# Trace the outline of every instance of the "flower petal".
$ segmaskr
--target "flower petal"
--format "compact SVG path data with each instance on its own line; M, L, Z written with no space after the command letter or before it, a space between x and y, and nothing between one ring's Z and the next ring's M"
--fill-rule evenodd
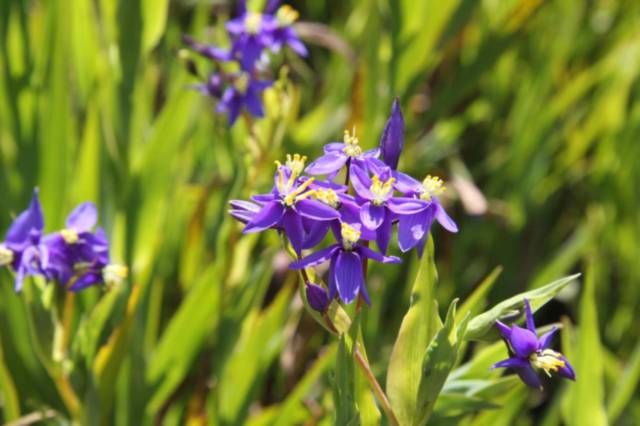
M526 360L514 357L512 357L507 359L503 360L492 365L491 370L498 368L515 368L513 369L521 368L526 368L531 364Z
M326 289L320 286L310 282L306 282L306 292L307 300L310 306L315 310L321 312L325 311L329 304L329 300L328 293Z
M44 227L44 220L41 205L39 199L39 191L35 187L29 207L25 211L21 212L11 225L7 232L5 241L10 248L23 249L28 243L32 229L40 233Z
M72 229L78 232L84 232L89 231L97 224L97 215L98 215L96 206L90 202L84 202L76 207L68 216L66 222L66 226L68 229Z
M302 216L319 221L324 221L338 219L340 216L339 212L331 207L319 201L311 199L304 199L296 202L295 208Z
M340 151L330 152L320 157L310 164L305 170L305 172L311 175L325 175L340 170L344 166L348 159L346 155Z
M308 227L307 232L303 246L304 249L309 249L314 247L320 243L326 235L330 227L330 221L315 221Z
M423 200L413 198L401 197L392 197L387 201L387 205L390 210L395 213L399 215L415 214L429 208L431 204Z
M355 252L340 251L337 256L334 271L335 282L339 296L346 305L354 301L358 295L359 291L364 285L364 280L362 268L362 263L360 258Z
M542 385L539 377L533 368L530 365L524 368L516 369L517 374L524 383L533 388L538 389L542 389Z
M387 250L388 244L391 238L392 230L392 225L393 221L389 214L387 214L386 218L380 227L376 231L376 242L381 253L385 254Z
M303 248L305 234L301 217L294 211L290 209L287 209L283 217L282 222L286 234L293 248L297 254L300 254Z
M558 330L557 327L554 326L551 330L543 335L539 338L539 349L541 350L545 349L549 347L554 336Z
M306 256L301 259L291 263L289 266L290 269L297 270L309 267L313 267L323 263L330 259L339 248L340 247L336 244L327 247L322 249L318 251L312 253Z
M282 218L285 212L285 208L278 201L272 201L274 202L267 203L253 218L247 225L242 233L250 233L259 232L274 227Z
M527 358L538 349L538 341L536 335L529 330L512 324L510 336L508 340L517 356L523 358Z
M413 215L400 215L398 223L398 241L401 251L406 252L420 243L427 234L434 218L433 209L426 209Z
M357 194L365 199L370 200L374 198L370 190L372 183L371 179L368 176L366 171L359 167L354 165L350 167L350 181Z
M496 326L501 335L507 340L509 340L511 335L511 328L509 327L505 324L498 320L496 320Z
M575 372L573 368L566 358L563 355L559 358L565 363L564 367L560 367L558 370L558 375L562 377L567 378L574 381L576 380L576 376Z
M456 224L446 212L437 199L433 198L435 201L436 208L435 217L440 224L440 225L450 232L454 233L458 233L458 228Z
M375 205L371 202L367 202L361 206L360 215L363 226L371 230L375 230L379 228L385 220L386 216L386 210L384 206Z
M404 121L400 107L398 98L396 98L392 106L392 112L384 128L380 142L380 146L384 162L393 169L397 168L398 161L404 145Z
M395 256L386 256L380 253L376 252L368 247L364 246L359 246L353 250L357 251L360 255L378 262L385 263L401 263L401 259Z
M533 333L535 335L537 334L532 311L531 306L527 298L524 299L526 321L527 329Z

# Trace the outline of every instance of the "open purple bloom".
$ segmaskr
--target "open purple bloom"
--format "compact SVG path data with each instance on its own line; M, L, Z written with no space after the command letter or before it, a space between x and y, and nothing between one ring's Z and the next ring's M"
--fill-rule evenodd
M396 218L421 212L427 208L428 203L421 199L405 197L394 197L394 186L395 180L392 176L391 169L387 168L379 175L374 173L371 179L363 169L355 169L351 181L357 194L363 201L360 212L360 219L365 228L376 231L376 241L381 252L385 254L391 235L391 230L393 222Z
M354 301L359 295L370 305L370 299L366 289L363 270L363 259L370 259L384 263L399 263L400 259L392 256L388 257L374 251L363 245L359 245L360 233L358 224L353 226L342 222L339 243L330 246L313 253L291 264L290 269L301 269L318 265L330 260L329 281L329 299L333 299L337 294L343 302L348 304Z
M427 203L424 209L412 214L400 216L398 226L398 240L401 251L405 252L416 247L420 257L422 254L429 230L435 218L447 231L455 233L458 232L458 227L444 209L436 196L445 190L441 179L428 175L422 183L414 180L415 184L412 185L408 177L404 179L405 192L413 197L421 199Z
M306 168L305 172L312 175L328 175L333 176L339 172L345 165L349 168L350 175L353 175L354 169L359 168L365 170L369 170L369 166L376 162L379 155L379 149L377 148L367 151L363 151L359 144L359 139L354 135L345 130L343 142L333 142L325 145L324 150L325 154L314 161Z
M233 84L228 87L223 94L217 109L220 112L227 112L228 116L229 125L233 125L243 108L247 110L252 115L258 117L264 117L264 112L262 102L262 92L273 84L271 81L253 79L247 72L241 72L235 76Z
M273 32L277 27L276 21L272 15L248 11L227 23L226 28L232 38L231 56L240 62L242 69L246 71L251 71L261 56L264 49L269 48L273 45Z
M20 291L25 277L29 275L46 275L46 269L49 263L49 251L47 245L43 243L42 238L44 226L44 220L37 187L33 192L33 196L28 208L19 214L8 229L4 242L0 244L0 266L11 266L16 273L15 278L15 288L16 292Z
M400 109L399 100L397 97L392 106L392 112L386 124L380 140L380 147L384 163L391 168L395 170L397 167L398 161L404 145L404 119Z
M300 56L306 56L308 52L305 46L299 38L291 25L299 18L299 13L288 5L282 5L277 11L275 15L275 20L276 26L273 30L272 35L272 40L271 49L275 52L279 51L284 45L288 46L296 53Z
M298 254L302 251L305 238L305 232L302 217L317 221L330 221L338 218L339 214L334 208L312 198L316 191L308 188L313 184L314 179L300 179L299 174L303 171L305 158L295 155L294 157L288 156L287 165L278 165L274 188L270 193L254 196L253 200L263 205L247 224L243 232L248 233L259 232L272 228L283 228L294 249Z
M493 365L492 368L513 368L524 383L533 388L542 389L542 385L536 370L543 370L550 378L552 371L560 376L572 380L576 379L575 373L571 365L563 355L548 348L554 335L557 331L556 326L547 333L538 338L531 308L529 301L525 298L526 320L527 328L522 328L514 324L510 327L497 320L496 325L508 348L510 357Z

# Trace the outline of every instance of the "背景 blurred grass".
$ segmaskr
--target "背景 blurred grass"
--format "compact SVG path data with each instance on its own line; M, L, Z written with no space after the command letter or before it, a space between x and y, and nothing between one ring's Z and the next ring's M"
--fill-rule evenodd
M186 71L180 36L183 32L211 42L222 40L221 25L235 9L222 1L114 0L4 0L0 2L0 222L3 230L27 203L33 186L40 186L49 231L58 228L74 203L90 199L100 205L101 221L114 243L114 257L131 265L130 286L107 297L97 288L77 296L73 328L87 333L70 351L75 365L72 378L93 422L128 424L208 422L212 424L294 425L313 418L324 424L332 423L330 373L337 347L296 303L297 275L286 271L275 235L240 237L240 227L226 215L226 202L268 187L272 161L291 151L317 155L324 143L340 138L343 129L355 125L365 146L375 146L395 95L401 98L408 129L400 167L416 176L436 173L449 181L448 204L462 231L455 235L435 231L441 307L455 297L466 296L498 264L505 268L489 296L489 304L572 272L585 271L584 285L565 291L540 316L565 322L565 351L577 368L578 382L554 386L540 395L517 387L500 398L504 407L454 421L478 424L640 424L640 346L636 315L640 308L640 143L640 3L632 0L505 0L294 2L304 21L326 24L328 28L302 27L302 33L313 43L307 61L287 57L290 81L270 96L268 118L258 125L258 140L249 140L245 122L229 130L225 118L215 115L212 103L187 87L196 80ZM10 276L3 270L0 288L0 408L5 421L47 408L64 413L64 405L31 346L23 301L13 293ZM415 258L407 255L403 266L374 267L369 283L373 304L366 314L364 332L375 374L384 377L389 353L407 304ZM100 299L104 313L91 309Z

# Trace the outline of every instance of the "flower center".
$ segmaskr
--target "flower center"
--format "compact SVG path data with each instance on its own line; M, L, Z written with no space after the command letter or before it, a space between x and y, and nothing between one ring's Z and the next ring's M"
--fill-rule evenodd
M4 244L0 244L0 266L3 266L8 265L12 263L14 259L14 255L13 251L7 248Z
M60 231L60 234L64 240L67 244L75 244L79 239L79 237L78 232L72 229L64 229Z
M339 200L337 193L332 189L319 189L315 191L315 198L320 201L334 208L338 208Z
M245 72L243 72L238 75L233 84L237 92L238 92L244 96L247 92L249 85L249 75Z
M542 351L538 351L534 353L530 356L530 360L533 366L537 368L541 369L549 376L551 376L551 372L557 372L559 368L565 367L565 362L559 358L563 355L550 349L546 349Z
M310 178L294 189L295 182L304 168L304 163L306 157L295 154L292 159L291 155L287 155L286 167L291 171L287 180L284 173L285 167L278 161L275 162L278 168L278 178L276 186L279 193L282 197L282 201L286 206L291 207L298 201L309 197L315 195L316 191L312 190L305 192L310 185L314 182L314 178Z
M254 35L258 33L260 29L262 19L261 14L253 12L249 12L246 16L244 22L245 27L247 32Z
M351 157L357 157L362 154L362 150L359 145L359 141L355 133L355 127L352 134L348 132L350 131L345 130L343 139L345 146L342 151L348 156Z
M287 27L293 24L299 17L299 13L289 5L282 5L278 10L276 14L276 18L279 27Z
M381 205L387 200L389 196L393 191L393 183L395 182L395 178L391 178L384 182L382 182L378 176L374 174L372 178L372 185L371 183L370 191L374 197L372 201L374 205Z
M109 264L103 268L102 274L105 284L110 285L116 285L120 284L127 278L128 274L128 268L123 265L113 264Z
M341 229L342 245L345 250L351 250L354 244L356 244L360 238L362 232L346 223L341 223Z
M428 176L423 180L422 185L423 192L420 196L420 198L426 201L430 201L433 196L440 194L446 190L443 180L438 177L434 177L430 175L426 175Z

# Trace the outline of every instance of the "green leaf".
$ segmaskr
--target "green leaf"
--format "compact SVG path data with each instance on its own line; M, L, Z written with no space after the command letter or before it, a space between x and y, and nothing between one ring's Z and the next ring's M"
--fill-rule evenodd
M335 419L334 424L339 425L355 425L359 424L359 413L356 405L355 390L355 362L353 354L353 342L348 334L344 334L339 337L338 353L337 351L335 374L333 384L333 398L335 409Z
M636 389L640 380L640 342L638 342L631 356L611 394L610 398L607 405L607 413L609 421L612 425L616 421L624 409L629 403L634 396L635 389Z
M530 302L534 312L549 301L560 291L570 283L579 277L581 274L575 274L555 281L545 286L516 295L498 304L489 310L473 318L470 322L464 337L468 340L488 340L487 334L495 324L495 321L508 314L518 313L520 316L523 312L524 299L527 298Z
M18 393L8 368L5 363L2 345L0 343L0 387L2 398L2 411L5 421L9 421L14 420L20 417L20 406Z
M456 361L458 354L459 339L464 333L468 320L467 316L459 326L455 328L455 320L457 300L454 300L449 307L443 328L438 331L426 351L422 367L422 375L418 394L417 407L419 421L412 424L421 425L427 422L434 408L435 404L448 376Z
M433 256L434 250L433 240L430 236L420 264L412 290L410 307L403 320L389 360L386 383L386 390L393 409L401 425L418 424L421 418L417 405L425 352L435 334L441 327L434 291L437 275Z
M163 34L166 24L169 4L169 0L143 0L142 5L143 31L142 36L143 48L146 53L153 48L158 42Z
M584 284L582 297L580 302L579 321L580 325L572 354L573 359L569 359L576 372L576 382L569 385L567 396L569 403L569 408L565 420L569 426L590 425L608 425L604 404L603 359L599 336L595 288L597 275L595 260L589 262Z
M499 408L499 405L487 400L477 397L454 393L444 393L438 397L434 412L439 416L450 417L476 412L482 410Z
M469 312L473 315L477 315L484 307L486 303L486 297L493 287L493 286L503 270L502 266L496 266L491 272L480 284L468 298L464 302L460 307L457 313L456 321L458 322L462 320Z

